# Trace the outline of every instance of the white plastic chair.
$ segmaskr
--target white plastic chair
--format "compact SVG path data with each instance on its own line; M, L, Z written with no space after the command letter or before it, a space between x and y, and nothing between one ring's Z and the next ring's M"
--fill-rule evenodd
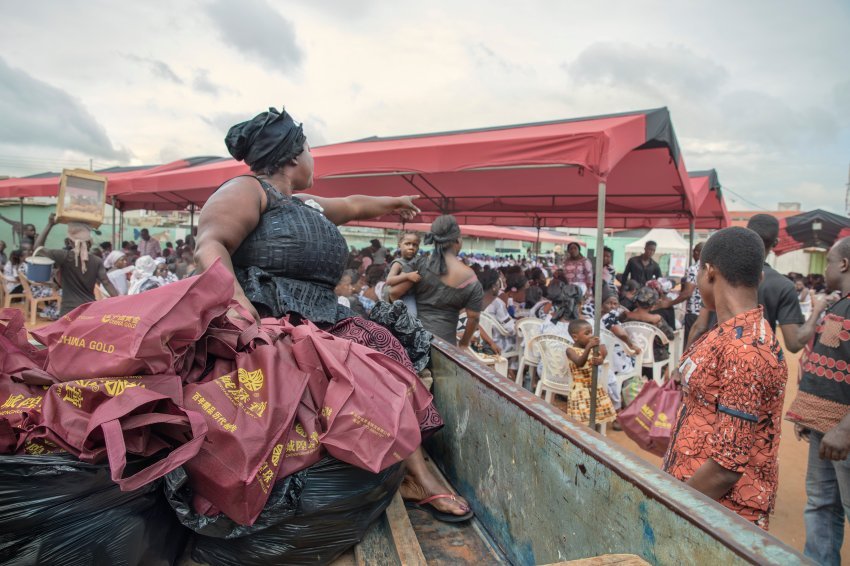
M547 299L543 299L534 304L530 310L529 308L529 316L536 318L541 320L545 318L544 308L548 305L552 305L551 301Z
M670 358L674 367L678 365L683 354L684 344L684 328L680 328L674 331L674 339L670 345Z
M544 400L550 404L555 393L568 397L572 383L572 377L566 355L566 348L572 345L571 341L561 336L550 334L540 334L530 339L529 344L530 350L538 355L542 363L542 372L535 391L536 396L541 397L545 395Z
M666 360L660 361L655 361L653 345L655 337L658 337L664 345L669 345L669 341L666 335L658 328L651 324L635 321L629 321L622 324L622 326L629 335L631 341L641 348L642 352L642 367L647 367L652 368L652 376L654 381L660 385L664 385L664 367L670 367L670 362L672 355Z
M508 367L508 363L506 359L500 356L483 354L475 351L470 348L465 352L477 359L481 363L492 367L499 375L506 376Z
M480 312L479 327L488 335L493 339L496 335L509 336L513 336L513 334L493 316L485 312ZM516 349L508 351L502 351L500 355L509 362L505 366L505 370L502 376L507 376L507 369L510 364L510 358L518 358L518 351Z
M519 355L516 382L519 386L523 384L525 371L528 370L532 386L533 386L537 366L540 362L540 358L538 353L531 350L530 345L530 340L541 333L540 329L542 322L539 318L530 317L516 321L515 326L517 334L517 340Z
M615 344L619 344L623 351L630 355L635 355L625 342L621 340L609 330L603 328L600 336L601 342L605 345L608 352L608 362L614 355ZM636 354L636 363L633 371L615 374L618 389L622 396L622 386L625 381L632 378L641 376L642 372L643 350L640 354Z
M559 394L569 398L573 378L569 368L569 362L566 355L566 348L572 345L572 341L564 337L551 334L541 334L532 338L529 342L531 350L539 352L542 363L542 372L535 391L537 397L544 396L546 402L551 403L554 394ZM610 367L607 358L605 363L599 367L599 381L596 388L607 388L607 377ZM598 423L597 426L600 433L604 436L607 431L607 423Z

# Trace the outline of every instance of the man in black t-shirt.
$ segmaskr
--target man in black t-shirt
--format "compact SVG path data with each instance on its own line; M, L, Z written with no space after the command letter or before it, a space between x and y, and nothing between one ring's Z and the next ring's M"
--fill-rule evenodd
M791 325L792 327L802 325L805 321L799 302L798 294L794 285L789 279L765 263L763 269L763 279L758 291L759 303L764 306L764 316L775 333L777 322L781 326ZM789 334L784 330L782 334Z
M811 314L808 320L803 317L795 287L792 282L765 263L763 270L763 279L758 290L758 301L764 308L764 315L774 332L778 323L782 331L785 348L792 353L799 352L814 336L817 318L826 306L823 297L815 297ZM747 228L754 231L761 237L765 247L766 258L778 242L779 222L775 217L767 214L756 214L749 220ZM709 312L703 308L692 328L687 342L688 346L709 328Z
M818 317L825 307L825 299L814 298L812 312L808 321L803 317L796 289L792 282L765 263L763 280L759 288L759 303L764 306L765 318L775 331L777 323L782 330L783 339L786 349L792 353L799 352L813 338ZM765 245L766 258L778 242L779 222L775 217L767 214L756 214L749 221L747 227L759 234Z
M657 247L656 242L649 240L645 246L644 253L639 256L632 257L628 261L622 275L622 283L625 285L630 279L636 281L642 286L652 279L660 279L662 275L659 264L652 259Z

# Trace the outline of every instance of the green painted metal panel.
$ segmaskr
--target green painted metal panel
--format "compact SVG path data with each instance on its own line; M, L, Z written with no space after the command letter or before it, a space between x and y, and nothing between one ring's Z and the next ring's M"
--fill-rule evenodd
M821 275L825 273L826 265L826 252L810 252L809 274L819 274Z
M446 426L430 440L427 447L448 478L470 502L476 514L511 561L516 564L543 564L607 554L637 554L653 564L805 564L805 558L767 533L592 431L566 418L563 413L441 341L435 340L432 366L435 400Z

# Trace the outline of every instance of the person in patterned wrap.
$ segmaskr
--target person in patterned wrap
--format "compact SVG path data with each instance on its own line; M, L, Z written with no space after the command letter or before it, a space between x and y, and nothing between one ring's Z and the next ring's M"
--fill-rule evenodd
M819 564L840 565L845 520L850 517L850 419L850 237L836 242L827 254L826 283L829 290L840 292L840 299L829 308L818 326L814 341L807 346L801 361L802 374L797 395L786 414L786 419L795 423L795 435L810 443L806 480L807 501L804 513L806 531L805 554ZM825 307L825 298L817 295L813 302L813 312L818 312Z
M758 291L764 258L764 246L759 236L748 228L731 227L718 231L704 244L698 277L699 290L705 307L716 312L719 325L693 343L682 357L678 371L685 383L683 404L675 422L671 442L664 460L664 470L746 519L767 530L770 514L773 510L778 481L778 453L787 368L780 345L763 314L763 309L758 303Z

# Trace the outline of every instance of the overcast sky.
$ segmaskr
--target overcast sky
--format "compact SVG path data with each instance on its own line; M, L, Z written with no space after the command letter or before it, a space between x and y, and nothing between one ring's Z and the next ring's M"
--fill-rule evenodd
M395 135L529 122L668 106L690 171L716 167L722 184L755 205L774 210L778 201L798 201L807 210L820 207L843 213L850 155L850 2L839 0L812 2L779 0L690 2L648 1L498 1L252 0L202 0L125 2L116 0L0 0L0 174L20 176L70 166L159 163L196 155L227 155L222 139L228 127L274 105L283 105L304 124L313 146L377 135ZM727 191L730 209L753 208Z

